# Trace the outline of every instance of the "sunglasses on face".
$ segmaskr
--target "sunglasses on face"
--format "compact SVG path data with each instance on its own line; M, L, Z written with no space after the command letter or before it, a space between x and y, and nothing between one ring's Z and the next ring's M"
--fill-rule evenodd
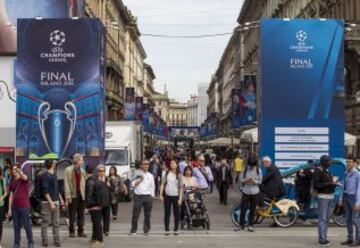
M149 163L143 163L143 165L149 165Z
M100 170L97 172L105 172L105 170Z

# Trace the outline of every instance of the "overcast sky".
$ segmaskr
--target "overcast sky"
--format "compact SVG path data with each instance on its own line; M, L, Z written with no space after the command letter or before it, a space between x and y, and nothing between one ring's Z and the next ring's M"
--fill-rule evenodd
M212 75L217 68L220 59L230 37L230 35L223 36L200 39L171 39L142 36L141 40L147 54L147 61L153 68L156 75L155 86L156 90L162 93L166 83L170 98L175 98L182 101L188 100L191 94L197 94L197 83L209 83ZM123 0L124 4L132 11L133 15L138 16L138 25L141 33L145 33L171 35L196 35L232 32L237 25L236 20L240 12L243 0Z

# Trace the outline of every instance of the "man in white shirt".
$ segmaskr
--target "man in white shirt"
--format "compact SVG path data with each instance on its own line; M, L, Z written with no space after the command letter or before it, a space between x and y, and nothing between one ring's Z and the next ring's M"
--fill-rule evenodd
M149 171L149 160L143 160L140 167L141 171L141 175L137 176L131 183L134 190L134 203L132 221L132 225L130 235L135 235L137 231L137 227L139 216L141 212L142 207L144 207L144 223L143 227L144 235L148 236L150 229L150 220L152 208L153 200L154 195L155 197L155 187L153 175Z
M201 173L205 178L208 185L214 181L213 173L212 172L210 168L210 167L205 165L205 159L202 155L198 157L199 165L199 169Z

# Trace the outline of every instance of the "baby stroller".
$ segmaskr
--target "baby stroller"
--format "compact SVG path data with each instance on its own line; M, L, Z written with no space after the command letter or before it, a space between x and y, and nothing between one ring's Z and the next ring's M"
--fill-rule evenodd
M187 223L187 227L190 231L194 228L202 227L205 229L210 230L210 221L206 205L204 203L203 197L202 193L197 191L191 190L186 190L184 194L185 210L185 222Z

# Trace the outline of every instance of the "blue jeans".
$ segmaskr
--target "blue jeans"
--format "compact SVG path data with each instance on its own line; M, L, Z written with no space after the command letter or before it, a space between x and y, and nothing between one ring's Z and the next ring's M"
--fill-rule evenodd
M321 242L328 241L327 237L329 220L330 218L330 214L332 207L333 203L333 199L326 199L318 198L318 234L319 242Z
M355 224L355 240L358 241L360 240L360 221L358 212L354 210L356 200L355 196L352 196L344 194L343 199L345 214L347 227L347 231L348 235L347 234L347 239L353 241L353 224Z
M21 235L20 230L21 232L21 226L23 225L25 229L28 242L28 247L32 247L34 246L34 242L33 238L32 229L31 223L29 215L29 209L27 208L13 208L12 211L13 218L14 238L14 243L13 248L19 248L20 246Z

